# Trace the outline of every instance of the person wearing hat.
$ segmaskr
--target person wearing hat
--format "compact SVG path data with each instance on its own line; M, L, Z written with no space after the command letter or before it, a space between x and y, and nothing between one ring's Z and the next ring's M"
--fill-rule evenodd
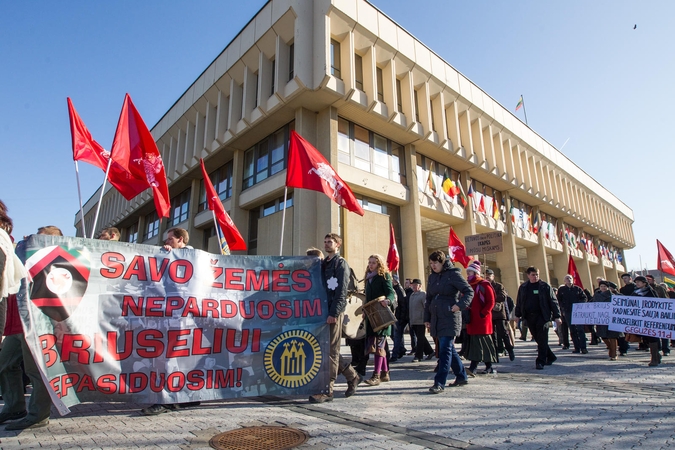
M631 296L635 290L636 286L633 281L632 277L629 273L625 273L620 276L624 284L619 290L622 295Z
M414 358L411 362L420 362L425 355L427 360L433 358L434 352L426 336L426 328L424 324L424 310L426 298L426 293L421 288L422 281L416 278L412 280L411 286L413 291L409 299L409 315L410 325L414 330L417 340L417 345Z
M548 343L549 323L552 319L560 326L561 322L561 317L559 305L551 286L539 278L539 270L533 266L526 269L528 280L521 284L518 291L515 315L524 318L532 335L537 343L538 352L535 365L537 370L543 370L545 365L551 365L557 358L551 350Z
M596 333L605 343L609 351L609 356L610 360L615 361L618 359L617 354L618 343L617 339L620 337L624 337L624 332L609 330L608 325L596 325ZM599 290L594 295L592 301L595 302L602 302L607 303L611 302L611 297L612 293L609 288L610 288L609 282L602 280L599 283Z
M509 312L507 306L507 300L508 294L503 285L495 280L494 270L486 269L486 280L489 281L495 293L495 306L492 311L492 316L493 332L492 337L495 348L500 353L506 350L511 361L515 360L514 347L514 342L511 335L507 330L507 324ZM500 340L504 348L497 346Z
M652 360L647 365L651 367L658 366L661 362L661 356L659 353L659 338L647 336L642 337L644 343L648 346ZM657 297L656 294L649 284L647 278L643 276L637 276L634 281L636 286L636 288L632 295L634 296L649 297Z
M492 311L495 305L495 293L490 282L481 277L481 262L475 259L467 268L467 279L474 292L474 298L470 306L470 319L466 328L469 340L466 355L471 362L469 367L466 371L469 376L474 377L479 362L484 362L486 367L485 373L490 374L495 373L492 367L498 360L492 338L493 329L492 322Z

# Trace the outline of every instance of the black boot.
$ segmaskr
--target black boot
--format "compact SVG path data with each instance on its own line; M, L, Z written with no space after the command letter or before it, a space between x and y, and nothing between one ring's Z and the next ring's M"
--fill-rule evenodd
M648 366L652 367L657 366L661 363L661 356L658 348L660 343L656 342L651 342L653 343L649 343L649 348L651 356L651 360L648 365Z

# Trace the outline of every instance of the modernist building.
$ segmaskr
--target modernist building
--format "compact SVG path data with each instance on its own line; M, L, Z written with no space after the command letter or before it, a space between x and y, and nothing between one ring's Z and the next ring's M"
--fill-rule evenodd
M554 284L562 282L571 253L588 287L597 276L617 281L623 270L623 250L634 246L632 210L534 131L386 15L364 0L270 0L151 129L164 160L172 202L171 218L159 223L149 190L130 202L109 187L103 198L100 227L118 226L125 241L159 245L167 228L178 225L189 230L194 247L218 252L211 213L205 209L205 194L198 160L202 157L225 206L248 243L248 254L279 254L289 132L293 129L315 145L353 190L366 212L364 218L341 209L323 194L303 189L289 192L282 254L303 256L307 247L320 246L327 231L344 235L343 253L359 276L364 271L369 254L386 254L389 246L389 223L393 224L401 257L401 276L426 278L428 253L438 249L446 250L450 225L460 237L497 230L503 232L503 252L487 255L486 262L513 294L526 266L538 265L543 279ZM447 196L440 187L445 176L475 194L464 208L460 196ZM85 222L91 228L98 194L87 203Z

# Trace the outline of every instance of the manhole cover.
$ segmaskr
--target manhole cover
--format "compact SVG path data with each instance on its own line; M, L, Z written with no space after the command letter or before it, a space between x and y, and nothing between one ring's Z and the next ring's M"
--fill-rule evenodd
M250 427L233 430L216 435L210 440L209 444L214 448L220 450L279 450L290 449L302 444L308 440L309 436L305 431L287 427L263 426L258 427Z

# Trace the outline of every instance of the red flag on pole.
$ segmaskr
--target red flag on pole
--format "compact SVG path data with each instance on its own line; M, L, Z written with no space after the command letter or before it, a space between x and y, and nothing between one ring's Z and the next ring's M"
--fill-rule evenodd
M128 174L132 181L145 186L136 195L146 188L151 187L153 191L155 205L159 217L169 217L170 201L167 180L162 160L153 137L132 102L130 96L126 94L114 139L111 154L114 163L118 163Z
M466 255L466 249L464 245L458 237L454 231L452 227L450 227L448 246L449 259L453 262L458 262L466 268L469 264L472 258Z
M675 260L670 252L665 248L657 238L658 257L657 268L661 271L675 276Z
M573 284L581 288L582 289L584 289L579 272L578 271L574 261L572 255L569 255L568 268L567 273L573 277Z
M348 186L338 175L321 153L297 133L293 130L291 132L286 184L289 187L307 189L322 192L338 204L353 212L363 216L364 212Z
M390 272L398 271L399 267L400 259L399 253L396 245L395 236L393 226L393 224L390 224L390 245L387 257L387 265Z
M207 202L209 210L214 211L217 222L230 249L236 251L240 250L244 251L247 249L245 241L232 220L225 210L223 205L206 171L202 158L200 161L203 176Z

